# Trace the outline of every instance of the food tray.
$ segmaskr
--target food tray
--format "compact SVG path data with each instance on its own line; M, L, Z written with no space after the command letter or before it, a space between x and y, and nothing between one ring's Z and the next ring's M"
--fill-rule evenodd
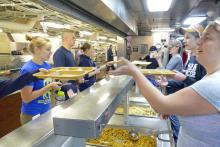
M64 80L76 80L83 77L86 74L94 70L94 68L92 67L56 67L58 68L53 68L48 71L48 73L39 72L39 73L34 74L34 76L35 76L42 79L48 78Z
M142 133L138 132L139 139L136 141L132 141L129 136L129 130L128 130L121 128L104 128L100 136L96 139L88 139L86 144L95 146L104 147L156 147L156 140L154 136L149 136L145 135Z
M0 73L0 75L4 75L7 71L5 70L1 70Z
M121 63L122 63L122 60L118 60L114 61L110 61L106 63L110 64Z
M133 64L138 65L146 66L150 64L151 64L151 62L139 61L138 61L134 60L136 61L132 61Z
M64 71L83 71L87 73L88 73L94 70L96 68L92 67L56 67L49 70L51 71L55 71L53 70L57 71L61 71L59 70Z
M173 71L164 69L140 69L143 74L146 75L160 75L169 76L177 74Z
M142 106L138 105L130 105L129 108L129 115L132 116L137 116L146 117L150 117L154 118L157 117L157 113L148 105L145 106L141 105ZM120 106L116 109L115 114L120 114L120 115L124 114L124 110L122 106Z

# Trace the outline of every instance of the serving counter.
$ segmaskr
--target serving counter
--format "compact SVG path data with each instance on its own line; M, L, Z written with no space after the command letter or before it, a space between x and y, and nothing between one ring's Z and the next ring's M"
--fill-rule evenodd
M165 132L166 136L169 141L170 137L166 135L169 133L167 121L164 121L157 118L132 117L128 116L128 92L133 85L134 82L131 77L127 76L120 76L116 77L111 77L107 79L104 79L79 94L73 99L68 100L60 105L55 107L48 112L36 119L24 125L0 139L0 147L6 146L15 147L28 147L32 146L37 147L76 147L91 146L86 144L86 138L97 138L102 131L104 127L117 127L134 128L141 131L149 134L158 135ZM124 104L125 111L125 115L118 115L114 114L115 110L120 103ZM161 144L158 141L157 145Z

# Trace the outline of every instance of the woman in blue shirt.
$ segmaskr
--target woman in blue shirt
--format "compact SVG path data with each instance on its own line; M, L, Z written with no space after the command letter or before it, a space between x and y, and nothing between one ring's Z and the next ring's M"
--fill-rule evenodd
M50 109L51 99L51 95L49 91L53 89L58 89L59 87L57 82L52 82L52 79L46 79L44 80L40 80L27 84L21 91L22 103L20 119L21 120L21 124L23 124L31 120L33 116L40 115L46 112ZM40 69L40 68L51 69L50 65L46 62L49 58L51 54L51 45L48 39L43 38L39 37L31 38L26 38L31 41L29 45L29 49L30 51L33 55L33 59L29 61L22 67L21 72L20 70L21 75L25 74L25 73Z
M87 43L85 43L81 48L83 52L83 53L84 54L80 55L80 59L79 66L82 67L96 67L96 65L93 60L92 62L92 58L94 55L94 51L95 50L91 49L91 45ZM101 71L97 69L95 70L84 77L85 82L80 84L79 86L79 90L82 91L91 86L96 82L96 78L95 74L99 73Z

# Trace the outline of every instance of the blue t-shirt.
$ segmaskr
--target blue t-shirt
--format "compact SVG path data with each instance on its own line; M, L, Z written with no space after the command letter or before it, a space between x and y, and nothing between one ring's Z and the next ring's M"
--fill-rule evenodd
M80 59L79 66L82 67L96 67L96 65L92 60L91 58L85 55L80 55ZM88 77L84 77L85 83L80 84L79 86L79 90L82 91L87 88L93 85L96 81L96 76L94 75L95 76Z
M42 114L46 112L50 109L50 104L51 102L50 95L51 97L50 92L47 92L42 95L44 96L40 96L28 103L22 102L21 112L28 115L32 115L33 116L38 114ZM24 64L24 65L21 70L20 73L22 75L28 72L30 72L36 70L40 68L50 69L52 67L46 62L45 62L41 65L35 63L31 60ZM52 82L52 79L45 79L43 80L39 80L35 82L32 82L26 85L26 86L30 86L33 87L33 91L38 90L42 88Z
M176 70L180 72L182 72L183 68L183 66L182 57L178 54L175 55L174 54L166 66L166 69L171 70Z

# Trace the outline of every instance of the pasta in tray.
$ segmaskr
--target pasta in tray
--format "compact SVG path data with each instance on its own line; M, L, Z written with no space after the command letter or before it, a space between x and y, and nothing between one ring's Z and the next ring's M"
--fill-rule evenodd
M140 133L138 133L140 138L136 141L132 141L129 137L129 131L125 129L119 128L104 128L99 138L95 139L88 139L87 144L102 146L117 147L156 147L156 141L154 137L152 136L146 136Z
M129 106L129 115L143 116L150 117L156 117L157 115L157 113L149 106ZM117 114L123 114L124 112L124 111L123 107L118 107L115 112Z

